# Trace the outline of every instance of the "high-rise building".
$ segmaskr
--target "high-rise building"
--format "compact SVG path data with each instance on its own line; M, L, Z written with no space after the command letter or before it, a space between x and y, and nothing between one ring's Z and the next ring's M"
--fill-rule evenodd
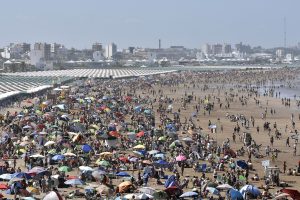
M205 44L202 46L202 50L203 54L207 55L211 55L212 53L212 49L210 44Z
M117 48L116 44L112 43L111 43L107 45L106 46L105 53L105 57L109 59L113 58L113 57L117 52Z
M51 53L52 53L56 54L58 50L62 45L56 43L52 43L51 46Z
M213 55L217 55L222 54L223 50L223 45L221 44L213 44L212 47L212 53Z
M92 43L92 48L93 52L98 51L102 51L102 44L100 43L94 43L93 45Z
M231 54L232 53L232 49L230 44L224 44L223 47L223 53L226 54Z
M34 50L39 51L43 52L42 53L42 58L45 60L50 60L51 54L51 45L46 43L35 43L34 46Z
M249 45L244 45L241 41L240 43L235 45L236 51L240 53L244 53L249 54L251 51L251 46Z

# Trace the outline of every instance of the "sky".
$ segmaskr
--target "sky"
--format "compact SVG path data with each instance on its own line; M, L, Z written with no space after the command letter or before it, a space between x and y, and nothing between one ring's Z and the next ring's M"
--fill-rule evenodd
M300 0L8 0L0 0L1 13L0 46L4 46L12 42L26 42L31 43L38 42L59 43L63 44L68 48L90 48L95 41L105 44L112 42L116 43L119 48L125 48L129 46L158 48L158 39L161 39L163 48L173 45L180 45L190 48L199 48L205 43L227 43L234 44L240 42L254 46L273 47L284 46L284 17L286 18L287 36L287 46L296 45L300 40Z

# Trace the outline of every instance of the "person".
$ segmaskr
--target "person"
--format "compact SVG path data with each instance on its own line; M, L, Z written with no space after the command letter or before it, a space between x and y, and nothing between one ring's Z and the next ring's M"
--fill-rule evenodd
M283 166L283 173L285 174L286 173L286 169L287 165L286 166L286 161L284 161Z

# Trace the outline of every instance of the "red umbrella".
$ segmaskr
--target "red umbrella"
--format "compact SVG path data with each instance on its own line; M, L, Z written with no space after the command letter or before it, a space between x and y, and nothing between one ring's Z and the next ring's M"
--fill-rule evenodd
M143 137L144 135L144 131L141 131L135 135L138 137Z
M167 194L171 196L176 195L174 196L179 195L182 193L182 190L176 186L173 186L169 187L164 190Z
M123 162L127 163L131 162L125 157L120 157L119 160Z
M5 190L9 188L6 184L0 184L0 190Z
M121 136L117 131L111 131L110 130L109 135L117 138Z
M295 200L299 200L300 198L300 192L298 190L292 189L282 189L281 192L289 194L291 197L292 198Z

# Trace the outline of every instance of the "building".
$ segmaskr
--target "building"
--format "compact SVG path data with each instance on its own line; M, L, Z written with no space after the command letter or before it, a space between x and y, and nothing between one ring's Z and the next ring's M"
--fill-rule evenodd
M102 61L103 59L103 55L101 51L94 51L93 54L93 60L97 62L98 61Z
M134 52L135 47L129 47L128 50L129 53L133 54Z
M284 49L277 49L276 52L276 58L281 59L283 59L285 57L285 53Z
M205 44L202 46L202 50L203 54L207 55L211 55L212 53L212 49L210 44Z
M51 45L46 43L35 43L34 46L34 50L37 51L41 51L42 55L42 58L45 60L50 60L51 56Z
M112 59L113 57L117 52L117 46L113 43L109 43L111 44L106 45L105 53L105 57L108 59Z
M232 49L230 44L224 44L223 47L223 53L226 54L231 54L232 53Z
M92 48L93 52L98 51L102 51L102 44L100 43L94 43L93 45L92 43Z
M251 53L251 46L249 45L244 45L241 41L240 43L235 45L236 51L240 53L249 54Z
M213 44L212 47L212 54L214 55L218 55L222 54L223 50L223 45L221 44Z
M58 49L63 45L61 45L56 43L52 43L51 46L51 53L56 54L57 54Z

